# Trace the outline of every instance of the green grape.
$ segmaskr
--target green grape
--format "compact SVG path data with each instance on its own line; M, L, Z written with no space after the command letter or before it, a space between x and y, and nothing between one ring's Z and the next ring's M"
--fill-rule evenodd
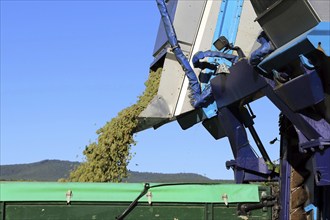
M127 167L132 156L131 151L130 153L131 146L136 145L136 142L133 137L138 125L138 116L147 106L152 99L157 93L162 69L160 68L155 71L150 71L148 80L145 83L145 90L142 95L138 97L136 104L124 109L118 113L117 117L113 118L102 127L95 132L98 134L97 142L94 142L88 145L82 153L86 156L85 161L75 168L70 174L68 181L77 182L121 182L123 178L127 178L128 172Z

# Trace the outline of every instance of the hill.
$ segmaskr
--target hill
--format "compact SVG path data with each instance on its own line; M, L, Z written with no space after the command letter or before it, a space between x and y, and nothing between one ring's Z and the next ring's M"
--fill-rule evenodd
M26 164L2 165L0 167L0 180L4 180L15 181L19 180L26 181L56 181L61 178L67 178L71 170L77 165L79 165L79 162L75 162L56 160L44 160L39 162Z
M132 182L130 183L137 182L148 182L159 183L180 182L190 182L197 183L214 182L214 181L208 178L198 174L188 173L165 174L159 173L141 172L137 172L131 171L130 170L128 178L127 178L122 181L127 182Z
M75 162L58 160L44 160L42 161L33 163L25 164L3 165L0 166L0 180L11 181L56 181L61 178L67 178L69 174L74 168L75 166L79 165L79 162ZM187 173L167 174L159 173L141 172L129 171L129 175L128 178L124 179L123 182L137 183L142 182L156 182L160 183L177 182L193 182L197 183L216 182L225 182L232 183L232 180L213 180L199 174Z

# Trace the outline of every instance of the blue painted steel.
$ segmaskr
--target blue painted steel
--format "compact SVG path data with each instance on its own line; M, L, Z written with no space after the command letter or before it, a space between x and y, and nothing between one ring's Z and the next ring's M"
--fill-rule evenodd
M299 58L300 55L304 55L318 48L319 46L319 42L321 43L321 47L324 52L328 57L330 54L330 29L329 31L330 23L328 22L320 22L319 24L288 43L277 49L260 63L259 62L258 68L264 72L269 74L273 69L277 69Z
M315 69L315 66L311 64L309 60L303 55L299 55L300 61L306 69L311 70Z
M295 78L290 80L282 85L282 86L275 89L276 94L278 95L293 112L298 112L309 107L321 102L324 98L324 91L321 80L315 69L311 71L306 71L301 75Z
M201 86L200 86L196 75L182 51L179 46L174 28L165 3L164 0L156 0L162 19L168 40L174 54L175 54L176 58L182 67L186 75L189 80L189 89L191 90L192 98L191 103L195 108L208 106L209 104L213 102L215 106L211 107L211 111L212 117L215 116L217 108L214 101L210 85L201 85L204 87L202 92ZM219 32L214 35L214 39L218 39L219 34L227 36L232 43L236 37L237 29L239 22L240 15L242 8L243 0L230 1L224 0L222 3L223 10L219 10L224 13L222 13L221 19L218 19L219 27ZM228 23L228 28L224 25ZM235 31L231 31L234 27ZM208 112L207 115L211 115ZM222 33L225 31L227 33Z
M228 138L235 160L227 161L226 164L227 168L233 168L236 183L241 183L251 181L263 181L267 180L271 172L268 168L263 158L258 158L252 148L248 140L247 134L243 123L239 120L240 116L238 112L233 112L230 108L224 107L219 109L218 116L219 120L223 124L223 128Z
M231 168L234 170L235 178L235 182L237 183L250 182L248 181L255 182L265 181L269 180L269 177L272 172L268 167L263 158L256 158L255 156L251 157L245 157L243 154L246 152L240 152L240 158L234 160L226 161L226 165L227 169ZM274 176L273 180L277 180L279 178ZM245 151L249 148L246 148Z
M305 212L308 212L313 211L313 219L311 220L315 220L319 219L317 217L318 208L312 204L310 204L304 208Z
M324 146L320 145L320 147L324 148L323 150L319 150L313 154L313 171L316 177L315 176L315 181L317 186L330 186L330 172L329 174L330 166L330 148L328 144L328 146Z
M172 50L185 73L186 76L189 80L189 89L192 95L191 104L196 108L203 107L207 106L214 101L210 85L205 85L202 93L202 91L196 75L189 63L186 57L181 50L177 40L176 34L164 0L156 0L162 19L168 40L168 41L171 46ZM229 30L233 27L232 23L237 23L236 28L236 33L239 21L232 22L232 17L236 17L239 18L240 16L242 5L243 0L229 1L224 0L222 4L225 4L224 15L223 13L225 19L221 19L221 23L220 30L225 30L229 33L226 34L232 42L234 37L236 38L236 34ZM211 111L214 117L216 112L217 106L213 107ZM226 22L229 22L230 24L228 29L223 29L223 27ZM240 6L236 6L238 2L242 2ZM237 10L231 10L235 8ZM240 14L238 16L236 12ZM221 33L222 31L218 32Z
M250 127L249 119L243 116L245 111L235 104L237 101L245 99L259 91L266 86L268 86L265 80L254 71L252 67L248 64L247 60L243 59L235 64L235 65L229 68L230 74L220 74L211 80L211 86L216 100L218 111L218 118L229 141L235 160L227 161L225 166L233 168L236 182L237 183L252 181L263 181L267 180L272 172L268 167L265 161L266 157L262 158L258 158L255 153L250 144L245 130L245 126Z
M206 57L210 57L215 59L218 58L223 58L229 60L229 61L234 63L237 62L238 57L235 55L225 53L217 51L213 51L209 50L210 51L200 51L195 54L192 59L192 62L195 68L205 69L206 68L210 69L210 67L204 67L203 64L211 64L212 66L212 63L208 62L200 62L200 59L204 59ZM211 67L215 70L217 69L217 65Z
M236 39L239 24L243 6L244 0L223 0L221 4L217 22L215 29L213 38L212 43L217 40L221 36L226 36L229 42L234 43ZM207 118L211 118L217 115L217 107L215 102L214 102L205 108L202 108ZM230 66L231 64L230 62L224 59L218 58L209 58L208 61L210 63L219 63L223 62ZM213 44L211 46L211 50L215 51L216 49ZM201 83L202 90L207 84ZM205 73L211 74L210 71Z
M280 214L280 219L284 220L288 220L289 218L290 197L290 178L291 170L290 165L287 160L287 158L283 158L281 162L280 172L281 174L280 187L281 191L280 196L280 203L281 207Z
M273 49L270 41L264 33L264 32L258 36L257 41L257 42L261 44L261 46L257 49L251 53L250 59L249 62L252 66L257 66L262 60L265 56L271 53L274 49Z

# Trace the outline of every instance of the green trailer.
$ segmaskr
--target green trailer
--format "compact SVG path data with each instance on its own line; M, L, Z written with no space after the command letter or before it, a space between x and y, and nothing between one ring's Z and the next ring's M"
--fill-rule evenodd
M84 220L115 219L126 211L125 220L200 220L231 219L272 219L272 212L271 208L256 209L245 213L240 213L239 208L247 204L255 204L256 206L261 203L263 199L270 196L270 188L263 186L251 184L204 184L196 183L162 184L150 184L148 190L143 183L70 183L48 182L0 182L0 220L7 220ZM131 203L136 200L137 204Z

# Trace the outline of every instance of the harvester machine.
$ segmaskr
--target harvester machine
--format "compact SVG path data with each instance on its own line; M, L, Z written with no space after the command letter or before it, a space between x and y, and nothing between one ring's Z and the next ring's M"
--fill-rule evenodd
M238 215L248 215L250 210L273 206L273 218L282 220L305 219L323 220L330 219L330 38L330 0L202 0L196 1L156 0L161 17L161 21L153 53L154 60L149 67L154 70L163 67L158 93L139 117L139 130L158 127L172 121L177 121L183 130L188 129L198 123L202 124L216 140L227 137L231 147L234 159L226 161L226 166L233 170L236 183L247 183L266 182L272 186L274 194L260 204L241 204L238 208ZM269 125L279 127L280 139L279 165L272 162L254 127L254 115L249 104L262 97L268 98L280 111L279 124ZM248 139L247 130L250 134L262 157L257 157Z

